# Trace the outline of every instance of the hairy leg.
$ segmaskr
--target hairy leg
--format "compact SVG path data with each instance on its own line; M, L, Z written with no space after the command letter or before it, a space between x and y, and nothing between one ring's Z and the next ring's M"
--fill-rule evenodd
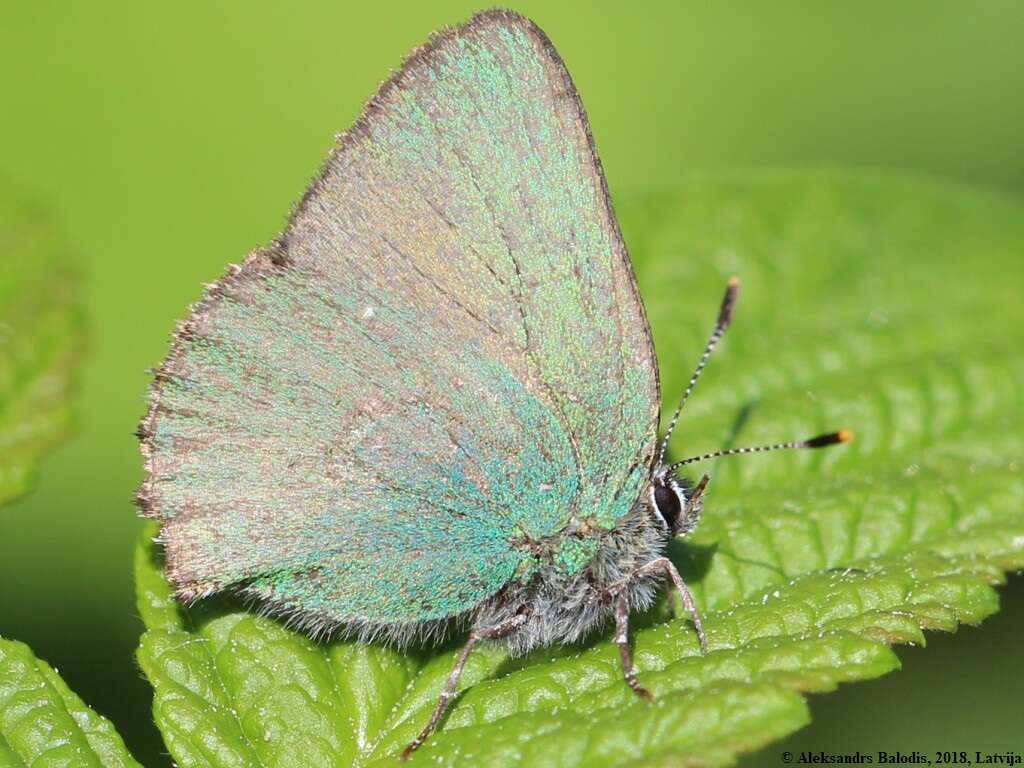
M681 597L685 608L690 615L696 631L702 653L706 654L708 650L707 641L700 616L690 592L674 564L666 556L651 561L642 566L635 571L635 576L640 577L663 571L667 574Z
M624 677L628 685L642 699L652 699L652 694L639 683L629 644L628 624L629 620L629 608L626 598L626 587L628 581L661 572L665 572L681 596L685 607L690 615L696 630L702 653L706 654L708 650L707 641L700 616L692 597L676 567L668 558L662 557L651 561L632 572L628 578L608 591L616 597L615 612L616 628L614 639L619 648Z
M623 671L626 682L641 699L652 699L652 694L638 682L630 648L628 631L629 609L625 593L619 595L616 601L615 611L616 629L614 639L619 648Z
M407 746L400 756L403 760L408 758L415 750L419 748L434 731L443 717L455 693L457 685L473 647L480 641L500 638L517 630L528 619L525 614L520 613L507 620L493 626L472 632L459 654L441 693L437 704L427 725L414 741Z

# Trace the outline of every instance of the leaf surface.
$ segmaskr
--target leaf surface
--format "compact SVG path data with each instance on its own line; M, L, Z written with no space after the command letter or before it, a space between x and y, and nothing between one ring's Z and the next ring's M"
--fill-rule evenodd
M27 646L21 643L0 638L0 765L4 768L53 768L68 766L87 768L126 768L140 766L131 756L113 726L104 718L85 706L51 667L35 657Z
M0 185L0 505L29 491L40 457L66 435L70 427L72 374L81 342L81 323L75 261L63 245L46 213Z
M803 694L882 675L899 667L891 643L925 644L924 630L951 630L993 614L1004 571L1024 566L1024 480L1020 467L1024 378L1024 207L1014 200L927 179L824 171L697 179L679 188L625 200L618 208L653 326L669 413L709 332L727 276L741 275L745 288L733 328L687 407L670 449L676 458L721 447L798 438L844 426L858 432L856 443L831 450L724 459L697 468L713 475L701 527L672 550L702 609L712 652L701 657L691 623L667 600L633 624L640 679L657 694L653 702L638 701L625 685L607 632L582 644L511 660L495 647L474 652L444 727L415 755L411 764L523 766L729 765L741 753L780 738L809 722ZM155 689L154 714L172 755L181 766L389 765L425 722L454 658L456 646L408 653L350 643L318 644L223 598L185 610L172 601L150 527L136 558L139 610L147 626L137 656Z

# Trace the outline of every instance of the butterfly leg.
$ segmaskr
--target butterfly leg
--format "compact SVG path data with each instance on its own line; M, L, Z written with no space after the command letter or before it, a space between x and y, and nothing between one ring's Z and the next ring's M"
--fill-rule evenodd
M615 607L615 613L616 629L614 639L619 648L624 677L631 689L642 699L652 699L651 693L638 683L636 670L632 657L632 653L629 645L628 626L630 610L624 592L619 594Z
M641 698L647 700L653 698L652 694L638 682L636 669L633 660L628 637L629 608L623 582L612 588L612 592L617 595L615 607L616 629L614 639L619 648L624 677L631 689ZM639 578L662 571L666 572L679 593L696 629L702 654L708 653L707 641L700 615L691 594L674 564L668 558L662 557L651 561L632 572L629 579ZM691 498L699 507L699 494L695 493ZM698 487L701 492L706 484L707 475ZM688 501L687 510L691 506Z
M518 613L514 616L493 626L472 632L459 654L440 695L436 706L427 725L414 741L408 745L401 754L401 759L405 760L417 749L421 746L434 731L443 717L455 693L457 685L470 654L475 645L484 640L492 640L508 635L522 626L528 618L525 613Z
M662 557L651 561L642 566L635 572L635 576L644 576L662 571L666 573L681 596L684 606L689 613L697 634L702 654L708 653L708 648L706 636L701 619L693 598L679 572L671 560L666 557Z

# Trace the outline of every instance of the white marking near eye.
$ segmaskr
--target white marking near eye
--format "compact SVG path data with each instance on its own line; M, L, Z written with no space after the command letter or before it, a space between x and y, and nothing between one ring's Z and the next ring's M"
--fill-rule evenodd
M652 484L649 491L650 506L654 513L664 526L668 528L668 523L660 511L656 502L655 491L654 485Z
M538 487L538 491L542 492L546 492L551 491L555 486L551 483L541 483Z
M687 498L681 485L674 479L669 482L671 488L675 493L680 503L681 509L686 507Z

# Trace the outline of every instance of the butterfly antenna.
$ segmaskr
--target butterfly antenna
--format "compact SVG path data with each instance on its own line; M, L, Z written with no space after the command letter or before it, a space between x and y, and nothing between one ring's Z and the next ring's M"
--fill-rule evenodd
M683 466L719 457L740 454L765 452L778 450L789 449L819 448L852 441L854 437L853 432L844 429L836 432L828 433L804 440L762 446L727 449L704 454L692 457L673 463L669 469L674 470Z
M684 405L694 388L709 358L730 324L739 289L739 280L736 276L729 279L716 324L696 367L673 415L667 432L661 443L656 466L663 463L669 440L675 428Z

